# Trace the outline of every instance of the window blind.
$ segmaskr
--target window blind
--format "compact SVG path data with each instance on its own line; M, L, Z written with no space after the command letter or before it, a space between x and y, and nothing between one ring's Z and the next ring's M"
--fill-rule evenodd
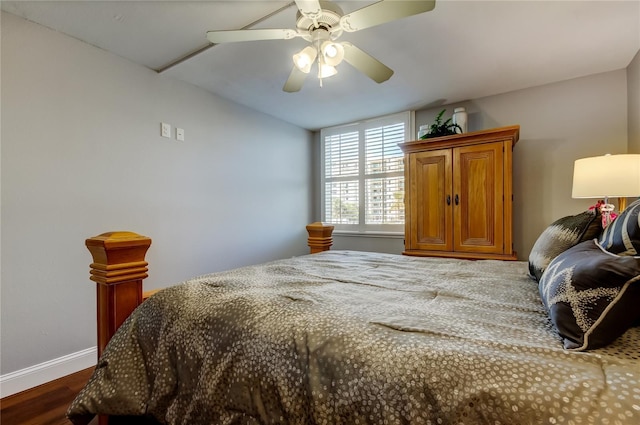
M358 123L321 130L322 152L322 196L323 214L322 221L336 225L336 230L369 231L403 232L404 216L404 177L403 154L397 144L408 140L410 132L410 112L405 112Z

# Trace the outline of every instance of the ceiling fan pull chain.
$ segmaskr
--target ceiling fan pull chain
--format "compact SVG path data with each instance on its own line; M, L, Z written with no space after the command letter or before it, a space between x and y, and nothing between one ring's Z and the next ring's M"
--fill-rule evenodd
M322 70L323 55L321 50L320 39L316 39L316 47L318 54L317 56L318 60L318 73L319 85L322 89L323 85Z

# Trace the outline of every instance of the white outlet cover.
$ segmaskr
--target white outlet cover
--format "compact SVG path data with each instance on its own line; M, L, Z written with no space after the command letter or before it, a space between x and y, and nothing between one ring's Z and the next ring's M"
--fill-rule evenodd
M171 136L171 125L166 123L161 123L161 136L163 137L170 138Z
M184 141L185 139L184 133L184 129L180 128L176 128L176 139L179 141Z

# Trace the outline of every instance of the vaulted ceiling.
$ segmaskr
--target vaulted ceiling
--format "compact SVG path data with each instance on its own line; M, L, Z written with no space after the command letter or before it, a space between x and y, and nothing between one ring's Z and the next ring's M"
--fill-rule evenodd
M346 63L338 65L338 74L323 81L322 87L314 76L308 76L300 92L286 93L281 90L292 68L292 55L308 44L302 39L239 42L213 45L205 38L208 30L275 28L295 28L297 7L294 2L237 0L233 1L2 1L2 10L54 29L156 71L167 78L179 79L226 98L305 128L315 129L405 110L467 100L627 67L640 48L640 1L529 1L437 0L435 10L343 35L339 41L349 41L396 71L388 81L379 85ZM369 5L372 1L338 1L338 5L347 13Z

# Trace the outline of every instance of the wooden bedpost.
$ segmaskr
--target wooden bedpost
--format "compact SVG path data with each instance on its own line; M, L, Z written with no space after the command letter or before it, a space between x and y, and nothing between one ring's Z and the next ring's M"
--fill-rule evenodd
M120 231L104 233L86 240L86 245L94 259L90 267L91 280L97 283L98 356L101 355L108 342L121 324L142 301L142 282L147 276L148 264L145 260L146 253L151 243L151 239L132 232Z
M332 237L332 233L334 229L334 226L320 222L315 222L306 226L309 235L308 240L308 244L311 254L329 250L333 242Z

